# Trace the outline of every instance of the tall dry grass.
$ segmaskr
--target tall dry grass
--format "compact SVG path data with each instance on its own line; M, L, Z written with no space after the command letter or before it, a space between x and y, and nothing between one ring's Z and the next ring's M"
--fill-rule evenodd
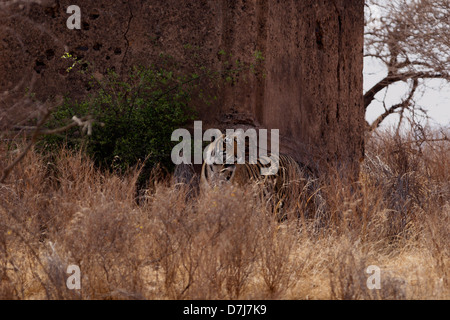
M448 143L415 145L411 137L396 138L385 134L371 138L359 181L351 185L343 184L338 174L329 176L321 185L321 191L326 201L326 221L318 226L314 221L292 218L280 224L256 195L254 188L227 187L195 196L189 187L164 181L155 181L150 190L137 201L135 186L140 170L135 169L124 175L103 172L95 168L91 160L79 153L61 150L57 157L51 159L33 151L14 169L6 184L0 186L0 299L446 299L450 297L448 278L449 263L450 163L450 149ZM68 265L78 265L81 271L81 290L69 290L66 285ZM381 290L368 290L366 268L374 264L381 268ZM0 155L0 168L10 163L14 154L3 145Z

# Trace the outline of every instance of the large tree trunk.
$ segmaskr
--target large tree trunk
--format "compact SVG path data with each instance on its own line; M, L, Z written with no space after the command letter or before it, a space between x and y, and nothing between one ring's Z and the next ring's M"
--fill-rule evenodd
M74 98L88 94L89 87L86 79L76 73L67 74L64 70L67 63L60 58L65 51L71 51L94 64L100 74L112 67L122 73L135 63L151 63L154 56L164 51L188 62L183 45L199 46L198 53L205 66L215 69L224 68L223 57L217 53L222 50L233 54L233 58L251 62L255 51L261 51L265 59L262 63L265 76L241 78L234 86L226 87L220 92L218 102L210 106L199 106L199 114L205 128L214 127L221 129L239 126L281 130L281 151L290 154L322 172L329 164L348 169L353 177L358 173L358 162L363 155L364 106L362 93L363 43L363 0L285 0L281 1L263 0L173 0L129 1L47 0L40 3L6 1L2 6L0 16L0 39L2 47L0 55L0 94L6 105L12 106L28 87L42 100L50 95L69 92ZM67 7L74 4L80 6L82 14L82 30L70 30L66 28Z

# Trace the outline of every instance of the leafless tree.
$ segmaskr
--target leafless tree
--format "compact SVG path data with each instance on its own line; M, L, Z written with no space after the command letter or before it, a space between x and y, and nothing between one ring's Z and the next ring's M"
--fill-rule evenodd
M400 124L410 115L409 120L413 121L416 114L427 116L427 111L416 103L417 96L426 89L427 79L443 79L445 83L450 81L450 0L367 0L365 40L365 57L370 57L380 61L386 66L387 75L364 94L364 102L366 110L374 101L377 94L397 83L404 82L409 84L409 89L400 103L388 106L383 98L384 111L369 127L371 132L375 129L389 116L395 113L400 115Z

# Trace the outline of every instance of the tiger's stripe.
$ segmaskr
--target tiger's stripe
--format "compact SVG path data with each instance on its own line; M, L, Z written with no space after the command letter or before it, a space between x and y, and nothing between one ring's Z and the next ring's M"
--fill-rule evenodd
M288 207L297 206L297 212L300 201L308 201L312 192L311 175L307 168L298 164L295 159L287 155L282 154L278 156L279 166L277 174L266 176L262 175L261 168L270 168L269 155L266 157L261 157L257 159L257 163L251 164L246 161L244 164L226 164L226 145L230 140L224 135L208 147L207 152L215 156L217 154L219 143L222 143L223 161L225 164L210 164L205 161L202 167L201 176L201 185L203 190L206 191L211 188L218 187L225 184L232 184L240 186L245 186L249 184L255 183L261 186L261 190L263 195L267 200L271 210L275 213L280 221L285 220L287 216ZM236 136L231 136L234 147L235 154L237 154L236 143Z

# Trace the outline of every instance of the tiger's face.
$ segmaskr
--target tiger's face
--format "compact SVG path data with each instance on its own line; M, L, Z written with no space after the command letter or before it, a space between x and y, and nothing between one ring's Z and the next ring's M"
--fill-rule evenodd
M224 183L228 183L232 181L236 172L237 164L243 155L240 154L238 150L238 138L235 134L231 136L223 135L222 136L209 145L205 151L205 161L202 168L201 181L208 186L221 185Z

